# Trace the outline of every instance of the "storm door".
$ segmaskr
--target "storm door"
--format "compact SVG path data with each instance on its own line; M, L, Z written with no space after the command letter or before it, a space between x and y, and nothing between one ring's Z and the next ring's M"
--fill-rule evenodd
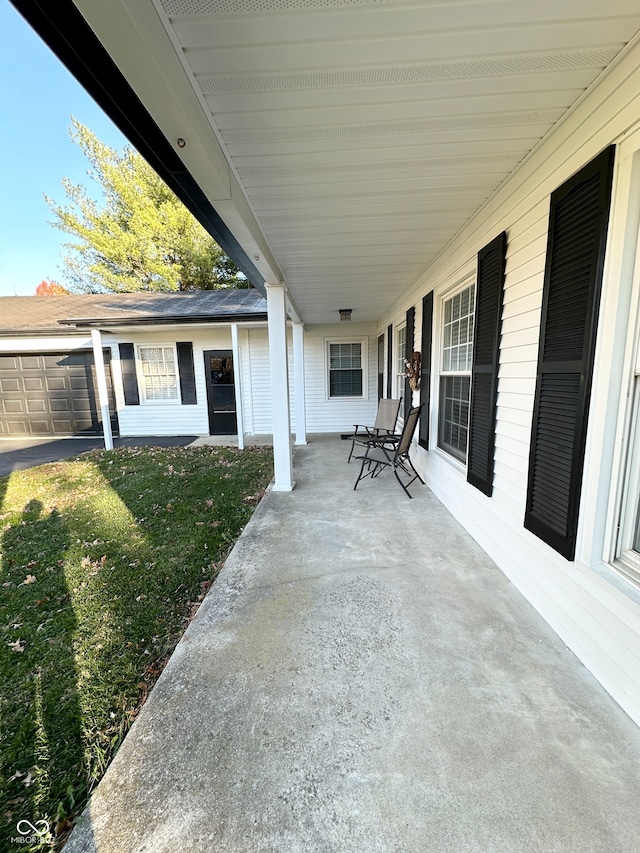
M236 434L237 430L235 389L234 384L233 354L231 350L212 350L204 352L205 368L210 435L221 435Z

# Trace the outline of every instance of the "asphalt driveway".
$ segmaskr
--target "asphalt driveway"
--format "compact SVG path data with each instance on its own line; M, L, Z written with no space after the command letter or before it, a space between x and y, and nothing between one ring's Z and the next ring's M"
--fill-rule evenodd
M0 440L0 476L6 476L15 470L20 470L50 462L72 457L90 450L104 448L104 442L100 436L90 438L55 438L8 440ZM193 442L198 436L151 436L114 438L114 447L125 446L185 446Z

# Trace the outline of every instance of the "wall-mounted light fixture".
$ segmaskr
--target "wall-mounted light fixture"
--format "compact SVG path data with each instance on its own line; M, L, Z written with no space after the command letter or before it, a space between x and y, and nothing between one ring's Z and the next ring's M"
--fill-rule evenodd
M351 321L352 309L339 309L339 313L340 321L341 322Z
M178 147L183 148L186 146L186 142L183 138L179 138L176 140Z

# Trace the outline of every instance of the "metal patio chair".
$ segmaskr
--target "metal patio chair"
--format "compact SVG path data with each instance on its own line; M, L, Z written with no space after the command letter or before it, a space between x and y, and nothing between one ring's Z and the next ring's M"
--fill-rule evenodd
M395 430L402 398L396 399L380 398L374 426L367 426L359 424L354 425L355 430L349 455L348 462L350 462L356 446L365 446L373 439L377 439L381 437L391 437L390 441L398 440L399 436L394 437Z
M355 457L363 460L361 469L354 486L355 491L360 480L368 476L375 478L387 467L391 468L398 481L407 495L411 498L408 488L417 478L423 484L425 483L412 465L409 455L412 439L415 431L422 406L422 404L410 409L397 442L391 442L383 437L370 439L366 446L364 455ZM412 478L405 483L400 477L399 471Z

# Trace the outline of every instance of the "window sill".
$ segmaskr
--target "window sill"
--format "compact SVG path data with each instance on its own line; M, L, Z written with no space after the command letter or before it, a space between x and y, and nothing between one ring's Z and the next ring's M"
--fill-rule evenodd
M435 452L439 458L451 466L451 468L466 477L467 470L466 463L463 463L451 454L439 446L437 446L428 452Z
M610 564L612 570L627 584L632 587L633 590L640 595L640 555L632 551L625 551L620 557Z

